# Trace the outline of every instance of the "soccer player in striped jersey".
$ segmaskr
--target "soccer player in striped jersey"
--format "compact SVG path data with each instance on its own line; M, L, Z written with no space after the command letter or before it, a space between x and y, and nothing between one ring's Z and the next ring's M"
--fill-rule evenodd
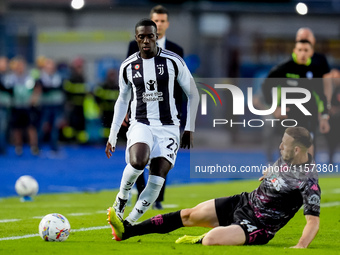
M119 80L120 93L115 105L114 114L109 137L105 151L108 158L110 158L115 149L118 132L125 116L130 102L130 125L127 135L126 160L127 164L124 170L121 181L120 190L112 207L108 209L109 220L111 215L115 213L122 221L126 203L131 189L139 175L143 172L145 166L149 164L149 178L145 187L129 216L125 219L124 224L134 224L155 201L161 189L167 174L174 165L179 147L188 148L192 145L194 127L199 98L197 89L192 77L183 59L173 52L159 48L156 44L157 36L157 26L151 19L143 19L135 25L135 37L140 51L127 58L120 67ZM174 84L176 80L188 97L188 111L185 129L180 144L179 133L179 122L174 96Z

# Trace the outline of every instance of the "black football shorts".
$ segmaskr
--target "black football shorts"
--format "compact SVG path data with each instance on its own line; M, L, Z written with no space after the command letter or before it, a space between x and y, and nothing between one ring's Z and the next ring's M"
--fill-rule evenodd
M234 224L241 226L245 233L246 238L245 245L259 245L268 243L274 236L263 224L261 224L255 216L253 211L249 204L248 193L244 193L229 197L224 197L215 199L215 204L216 212L219 222L219 226L228 226Z

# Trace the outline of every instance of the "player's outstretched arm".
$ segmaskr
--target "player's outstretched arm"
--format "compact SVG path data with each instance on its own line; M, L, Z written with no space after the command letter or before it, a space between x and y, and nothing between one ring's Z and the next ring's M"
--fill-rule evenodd
M318 216L308 215L306 215L306 220L307 222L305 226L301 237L299 241L296 246L290 247L293 248L307 248L308 246L312 241L315 237L319 229L320 220Z
M191 149L189 148L193 147L193 132L189 131L184 131L183 135L182 136L180 147L182 148L186 148Z

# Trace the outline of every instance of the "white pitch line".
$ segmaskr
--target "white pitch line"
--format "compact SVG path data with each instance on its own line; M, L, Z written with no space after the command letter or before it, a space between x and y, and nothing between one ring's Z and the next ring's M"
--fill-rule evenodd
M333 201L335 202L321 203L320 207L322 208L327 207L332 207L339 206L340 205L340 201Z
M87 231L98 230L110 228L109 224L104 226L101 226L85 228L75 229L71 229L71 233L74 232L82 232ZM35 237L40 235L38 234L28 234L30 235L16 236L0 238L0 241L15 240L21 239Z
M80 232L89 231L96 230L107 229L111 227L108 225L106 225L104 226L91 227L87 228L73 229L71 229L71 232Z
M100 214L107 213L107 211L97 211L94 213L70 213L66 215L69 216L82 216L96 214ZM23 219L2 219L4 220L0 220L0 223L6 223L20 221ZM32 219L41 219L45 216L33 216Z
M163 207L164 209L168 209L177 208L180 206L176 204L164 204Z
M69 213L68 216L80 216L91 215L94 213Z
M0 223L4 223L13 222L19 221L22 219L2 219L4 220L0 220Z
M0 241L13 240L28 238L39 236L39 234L31 234L27 235L21 236L16 236L10 237L0 238Z

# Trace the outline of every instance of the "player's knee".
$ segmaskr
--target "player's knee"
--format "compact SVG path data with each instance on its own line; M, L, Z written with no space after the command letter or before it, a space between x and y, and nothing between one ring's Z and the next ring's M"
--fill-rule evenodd
M142 154L130 154L130 162L131 166L135 168L135 169L142 170L144 169L148 162L148 156L141 153Z
M132 167L139 170L143 170L145 167L147 163L147 160L146 162L143 160L130 160L130 163Z
M181 210L181 217L183 225L183 226L188 227L193 226L194 224L194 220L192 216L193 210L194 209L185 209Z
M131 147L129 150L130 153L129 158L129 162L133 168L140 170L143 170L147 164L149 160L150 152L148 145L144 144L140 143L142 144L136 144L132 146Z
M216 239L211 237L210 235L206 235L202 240L202 245L210 246L215 245L219 245L216 241Z

